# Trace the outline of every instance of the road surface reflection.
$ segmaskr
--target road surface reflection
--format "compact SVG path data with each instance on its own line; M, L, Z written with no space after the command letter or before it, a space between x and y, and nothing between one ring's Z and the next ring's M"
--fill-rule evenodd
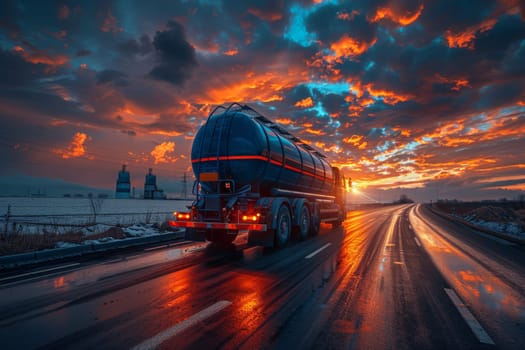
M446 239L447 234L439 228L429 224L421 218L420 206L410 211L410 221L421 242L438 268L450 284L462 298L476 309L494 317L503 317L515 322L525 322L525 301L522 295L492 271L483 265L491 263L482 254L475 258L470 256ZM482 265L479 261L485 261Z

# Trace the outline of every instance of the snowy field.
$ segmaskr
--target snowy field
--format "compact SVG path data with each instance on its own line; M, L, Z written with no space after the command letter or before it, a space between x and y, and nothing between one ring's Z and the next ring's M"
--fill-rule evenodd
M38 198L16 197L0 198L0 229L5 232L7 223L7 232L32 233L53 232L58 233L71 231L73 229L92 227L96 225L105 226L127 226L137 224L160 224L170 218L173 212L185 210L187 205L191 205L191 201L175 200L112 199L86 198Z

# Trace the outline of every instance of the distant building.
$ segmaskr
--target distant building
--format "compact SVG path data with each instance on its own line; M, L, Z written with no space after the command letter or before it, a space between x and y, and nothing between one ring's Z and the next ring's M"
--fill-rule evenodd
M130 175L129 171L126 170L126 165L123 165L121 171L119 171L116 183L116 189L115 198L120 198L118 199L126 198L130 198L131 185L130 180Z
M145 177L144 192L144 199L165 199L166 197L162 189L157 188L156 180L156 176L152 172L152 168L149 168L149 172L148 173Z

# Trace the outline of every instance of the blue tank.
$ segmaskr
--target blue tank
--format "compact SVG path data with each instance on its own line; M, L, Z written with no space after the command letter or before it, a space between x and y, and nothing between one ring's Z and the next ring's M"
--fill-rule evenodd
M271 195L273 189L328 195L332 195L334 171L327 161L326 157L284 129L247 106L235 104L227 108L221 107L212 112L206 123L200 128L193 142L191 156L193 171L199 181L212 187L218 180L232 180L238 190L246 185L251 185L252 192L258 192L262 196Z

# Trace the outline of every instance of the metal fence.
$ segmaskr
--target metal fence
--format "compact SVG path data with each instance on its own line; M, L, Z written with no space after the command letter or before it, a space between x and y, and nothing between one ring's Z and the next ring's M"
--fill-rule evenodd
M4 234L13 233L37 233L50 232L59 233L77 230L81 228L99 224L111 226L127 226L135 224L161 224L166 221L172 216L172 212L146 212L124 213L79 214L64 214L42 215L12 215L9 207L7 211L0 219L0 226L1 230Z

